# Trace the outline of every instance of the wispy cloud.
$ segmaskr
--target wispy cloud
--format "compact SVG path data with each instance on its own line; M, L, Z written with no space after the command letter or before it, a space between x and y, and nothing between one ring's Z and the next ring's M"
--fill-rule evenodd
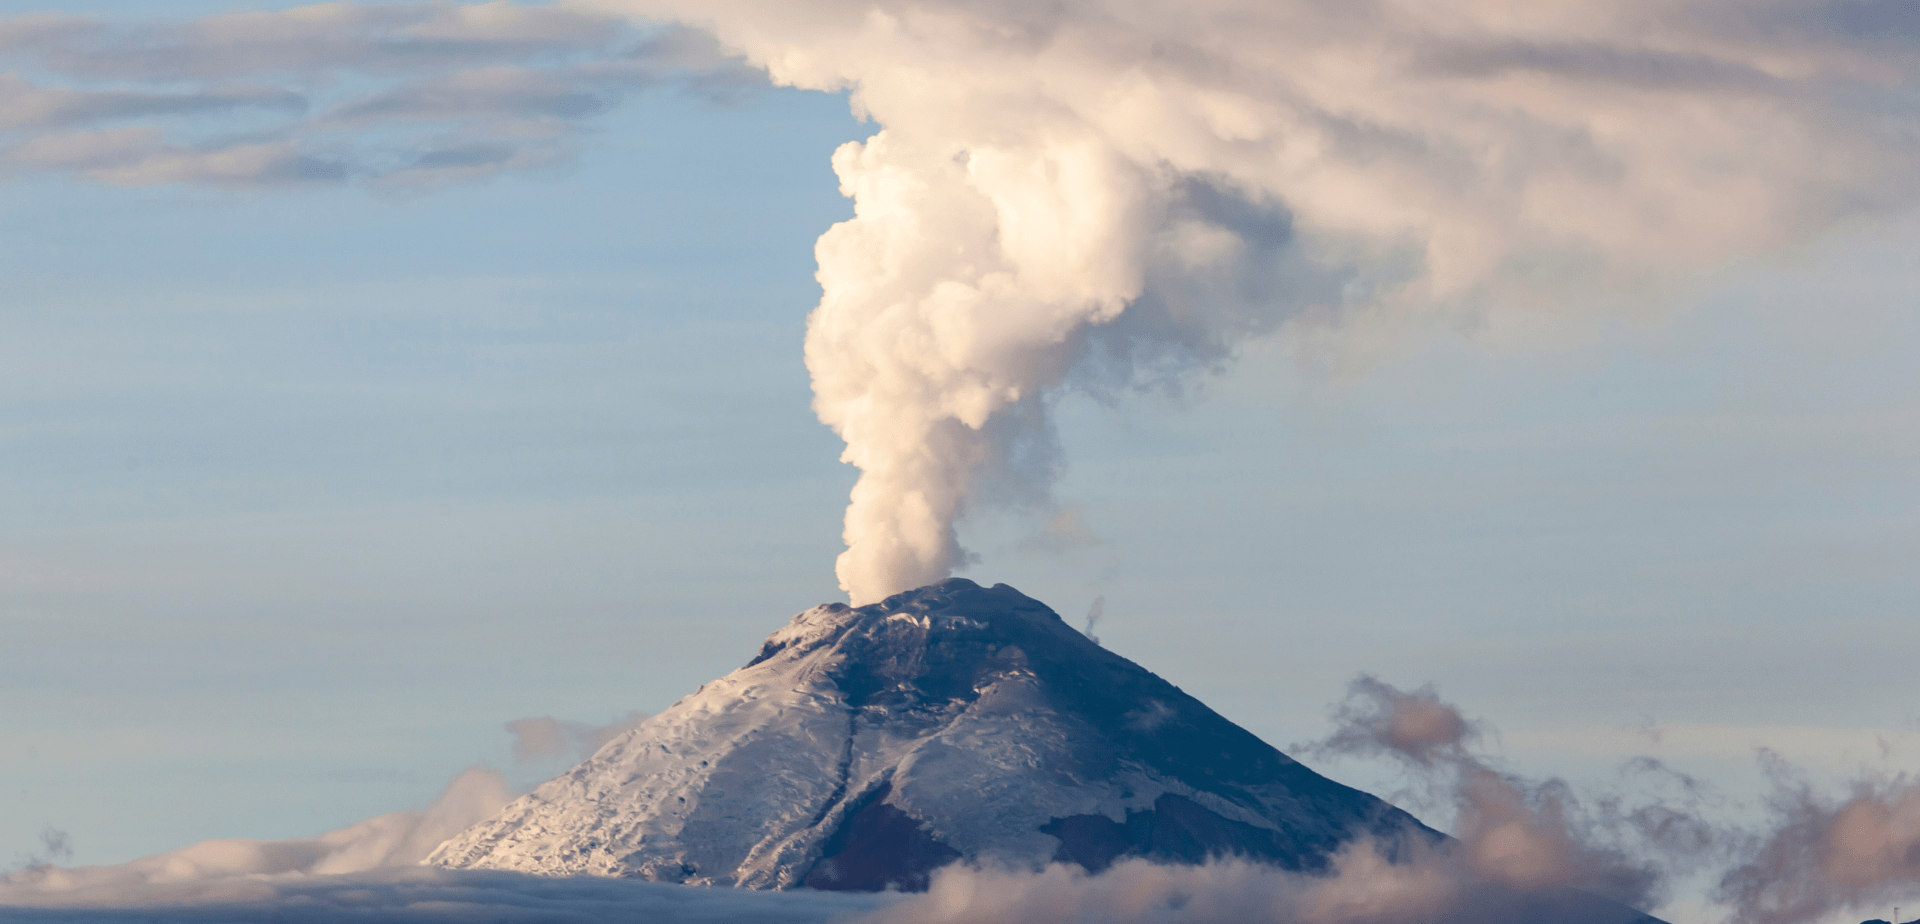
M1905 776L1872 777L1858 781L1845 799L1819 794L1784 762L1767 755L1766 760L1776 785L1769 806L1773 824L1767 832L1750 840L1741 863L1721 876L1717 897L1740 910L1740 920L1760 924L1791 924L1819 920L1838 912L1920 900L1920 782Z
M72 859L73 853L70 837L66 831L51 827L44 828L40 836L41 847L33 853L26 856L19 861L19 866L26 868L49 866Z
M185 22L115 25L84 17L39 14L0 21L0 52L70 77L158 81L206 80L263 75L335 76L342 70L400 75L503 63L529 63L613 54L632 41L621 19L565 6L530 6L498 1L472 4L442 2L384 5L330 2L278 11L228 13Z
M233 188L277 187L362 181L390 185L436 185L549 165L573 156L581 127L635 91L667 85L708 96L738 93L765 81L705 36L676 27L638 28L623 17L564 4L537 6L488 1L374 6L336 2L272 12L230 13L185 22L109 23L90 18L50 14L0 18L0 65L16 68L0 77L0 171L57 173L113 185L189 184Z
M562 757L580 760L591 756L610 740L641 725L648 715L635 711L609 724L599 725L563 720L548 716L518 719L506 723L505 728L514 737L513 754L517 763Z
M79 125L147 117L192 115L248 108L300 113L309 108L305 96L274 87L218 87L192 92L82 91L64 87L39 87L13 74L0 74L0 130L11 131L66 128Z

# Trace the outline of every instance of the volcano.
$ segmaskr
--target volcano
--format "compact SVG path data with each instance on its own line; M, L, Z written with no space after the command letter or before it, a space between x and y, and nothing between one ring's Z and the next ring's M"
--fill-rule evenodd
M1343 842L1363 834L1390 845L1410 836L1439 836L1385 801L1319 776L1159 677L1088 639L1044 605L1007 586L951 579L862 607L828 604L805 611L767 639L752 661L607 744L591 758L439 847L428 864L555 874L589 874L748 888L925 889L930 870L959 859L1072 862L1097 872L1123 856L1196 863L1223 856L1245 857L1293 869L1318 869Z

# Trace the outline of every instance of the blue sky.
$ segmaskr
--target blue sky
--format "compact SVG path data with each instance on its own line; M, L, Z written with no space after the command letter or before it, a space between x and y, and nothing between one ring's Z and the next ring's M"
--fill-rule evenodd
M607 119L582 161L548 174L396 200L353 189L261 195L97 188L44 179L9 186L7 266L6 609L10 714L8 849L24 852L43 823L72 829L82 859L122 859L180 837L291 832L428 798L462 765L505 756L504 720L553 710L588 717L663 703L730 663L789 613L836 594L829 568L846 486L832 435L812 420L796 342L812 299L810 240L847 211L825 163L832 146L862 131L839 98L771 92L729 107L662 94ZM81 841L79 812L98 819L92 847ZM716 622L744 629L727 641L711 637ZM672 651L705 651L697 666Z
M0 192L0 692L0 862L32 852L43 826L71 833L77 863L113 863L209 837L302 836L429 800L464 766L490 763L528 781L552 767L514 767L502 722L542 714L596 723L661 707L743 662L793 612L841 596L832 568L853 471L812 411L800 344L816 302L814 240L853 213L828 164L834 148L876 130L851 116L846 95L789 89L706 95L665 84L580 122L576 152L528 170L440 186L114 187L49 173L16 173ZM1706 266L1624 312L1424 326L1359 362L1328 363L1285 331L1246 342L1221 374L1195 376L1182 396L1128 393L1108 403L1067 388L1053 402L1065 466L1053 491L1061 513L983 512L961 524L974 580L1011 583L1076 622L1102 596L1100 639L1280 746L1323 734L1326 708L1357 672L1441 692L1501 728L1514 766L1598 782L1636 749L1657 753L1740 795L1758 790L1751 745L1770 744L1827 780L1920 762L1916 552L1920 552L1917 220L1905 213L1836 226L1800 245ZM97 4L89 11L185 19L227 4ZM1331 763L1337 779L1390 789L1388 770Z

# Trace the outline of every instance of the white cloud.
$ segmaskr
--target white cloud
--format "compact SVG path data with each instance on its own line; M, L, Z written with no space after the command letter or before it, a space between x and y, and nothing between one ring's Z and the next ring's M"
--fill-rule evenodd
M112 922L194 922L271 920L285 924L333 924L345 920L375 924L486 920L503 924L564 921L663 924L819 924L886 904L889 896L767 893L682 888L673 885L587 877L560 879L491 871L458 871L418 865L439 842L498 811L510 796L504 780L494 771L471 769L455 778L436 802L423 811L389 813L316 837L274 841L239 839L208 841L114 866L60 868L43 863L0 877L0 919L41 924L108 924ZM40 861L59 859L65 840L52 831Z
M41 863L0 878L0 904L110 903L137 900L170 886L277 876L326 876L416 865L442 841L497 812L510 799L506 782L497 772L475 768L458 775L434 803L422 811L388 813L315 837L274 841L247 839L212 840L113 866L62 868Z

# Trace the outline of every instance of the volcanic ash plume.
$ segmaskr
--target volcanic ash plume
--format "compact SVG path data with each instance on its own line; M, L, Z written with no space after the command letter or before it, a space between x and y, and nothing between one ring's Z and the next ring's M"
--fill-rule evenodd
M1219 366L1241 341L1303 314L1335 322L1364 313L1370 330L1425 312L1465 320L1505 309L1604 301L1740 255L1787 248L1843 218L1906 205L1914 188L1913 106L1914 36L1893 5L1717 0L1491 3L1484 0L1198 0L1192 3L843 0L778 5L754 0L637 0L614 8L702 26L786 85L853 92L854 106L883 129L838 151L832 162L857 212L817 244L824 298L810 321L806 351L820 417L847 441L845 460L859 467L837 574L857 605L943 577L965 560L954 526L971 504L1008 488L1042 501L1055 466L1046 399L1063 385L1092 377L1109 387Z

